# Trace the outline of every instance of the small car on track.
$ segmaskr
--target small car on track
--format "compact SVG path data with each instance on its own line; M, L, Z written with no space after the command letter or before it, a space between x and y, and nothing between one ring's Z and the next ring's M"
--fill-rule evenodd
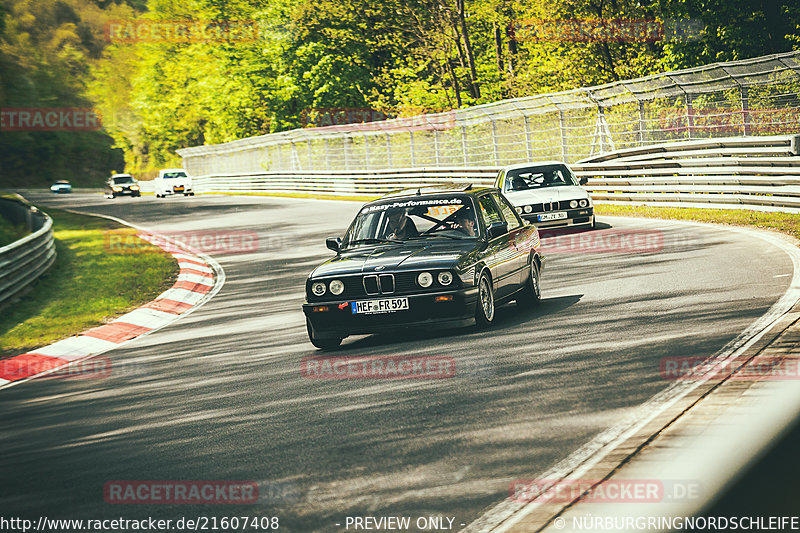
M58 194L72 193L72 187L69 181L65 180L59 180L54 183L50 188L51 192Z
M104 193L106 198L112 199L121 196L141 197L141 192L138 183L130 174L115 174L110 178L108 179L104 187Z
M513 299L523 305L537 304L540 299L540 273L544 263L537 229L523 221L498 189L456 185L447 185L398 191L363 205L342 238L328 238L325 245L337 255L313 270L306 281L306 301L303 305L309 338L319 349L334 349L346 336L430 325L486 327L494 321L496 307Z
M159 171L159 175L153 181L155 197L159 198L163 198L169 195L175 195L182 194L186 196L194 195L192 179L188 175L184 169L177 168L163 169Z
M596 227L592 201L588 193L581 185L586 184L586 178L579 180L565 163L556 161L546 161L512 165L501 169L496 178L495 184L515 207L521 217L540 228L549 228L582 226L592 228Z

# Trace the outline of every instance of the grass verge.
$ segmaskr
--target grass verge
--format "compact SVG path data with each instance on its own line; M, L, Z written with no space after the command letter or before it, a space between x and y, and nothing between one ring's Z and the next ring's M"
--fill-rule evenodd
M696 221L766 229L783 232L800 240L800 215L791 213L766 212L732 209L708 209L681 207L636 206L595 204L595 214L599 216L633 216L638 217Z
M108 245L110 232L125 227L106 219L70 213L54 209L46 209L54 222L57 256L54 266L16 301L5 305L0 312L0 357L13 356L79 333L89 328L100 325L153 299L173 284L179 268L173 258L159 248L142 241L137 243L134 253L115 253Z

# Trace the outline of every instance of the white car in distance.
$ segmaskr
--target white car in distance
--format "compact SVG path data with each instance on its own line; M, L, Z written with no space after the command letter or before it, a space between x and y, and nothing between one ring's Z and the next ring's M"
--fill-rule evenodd
M512 165L501 169L496 178L495 185L512 204L522 218L539 228L549 228L581 226L591 228L596 227L592 201L588 193L581 185L586 184L586 178L579 180L565 163L556 161L545 161Z
M186 196L194 195L192 180L187 174L185 170L180 168L174 168L170 169L163 169L159 171L159 175L154 179L154 192L157 198L163 198L168 195L179 194Z

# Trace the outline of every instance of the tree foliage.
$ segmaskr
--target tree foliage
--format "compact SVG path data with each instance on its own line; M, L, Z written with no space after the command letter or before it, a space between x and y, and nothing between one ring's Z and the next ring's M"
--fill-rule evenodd
M398 117L445 110L545 92L577 88L669 70L786 51L800 46L800 6L786 0L343 0L0 0L0 105L5 106L94 106L103 113L103 133L0 132L3 175L99 175L121 167L116 150L124 152L127 169L146 176L157 168L179 164L175 149L304 127L312 110L339 108L373 108ZM161 39L112 39L107 26L116 21L152 24L182 21L210 27L251 24L257 31L247 38ZM609 28L628 28L643 21L671 34L609 34Z

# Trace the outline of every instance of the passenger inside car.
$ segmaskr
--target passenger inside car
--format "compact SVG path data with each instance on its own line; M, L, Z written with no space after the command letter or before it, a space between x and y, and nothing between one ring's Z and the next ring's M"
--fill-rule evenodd
M520 176L513 176L510 181L511 190L518 191L529 189L529 188L524 179Z

